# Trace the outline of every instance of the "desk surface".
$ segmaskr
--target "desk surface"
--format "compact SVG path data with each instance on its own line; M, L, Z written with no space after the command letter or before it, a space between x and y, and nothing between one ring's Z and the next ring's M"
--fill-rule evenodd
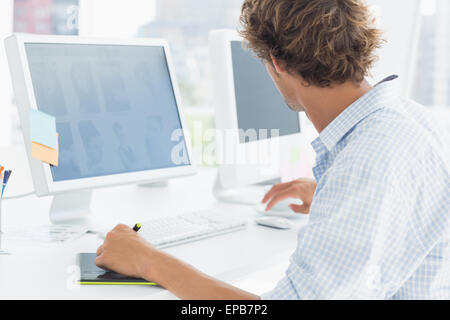
M130 224L162 216L207 209L213 209L249 221L249 227L245 230L166 249L165 251L189 263L203 272L258 294L271 289L283 276L283 272L296 245L297 230L306 223L307 219L301 218L295 220L296 228L286 231L271 229L255 225L253 220L260 215L252 208L217 202L212 193L216 169L201 169L197 176L172 180L167 188L144 188L136 186L129 186L95 190L92 205L92 218L96 224L111 227L119 223ZM9 256L0 256L0 299L171 299L175 297L164 289L151 287L91 286L76 286L77 275L76 256L77 252L94 252L101 243L95 235L86 235L79 239L65 244L46 245L3 239L2 247L13 254ZM3 226L25 225L36 226L49 224L48 212L51 202L51 197L39 198L33 196L17 200L11 200L3 202ZM25 173L23 182L17 181L15 185L30 186Z

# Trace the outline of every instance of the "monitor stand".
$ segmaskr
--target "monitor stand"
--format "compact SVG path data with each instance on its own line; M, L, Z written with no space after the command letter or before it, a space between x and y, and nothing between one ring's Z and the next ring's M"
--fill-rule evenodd
M54 196L50 210L50 220L52 224L81 225L90 225L90 209L93 190L85 190L85 191L81 191L59 194Z
M257 184L246 186L241 186L234 188L228 189L223 187L223 185L221 184L219 175L217 174L214 185L213 190L214 195L218 200L226 202L244 205L254 206L260 204L268 188L274 184L279 182L279 179L275 179Z

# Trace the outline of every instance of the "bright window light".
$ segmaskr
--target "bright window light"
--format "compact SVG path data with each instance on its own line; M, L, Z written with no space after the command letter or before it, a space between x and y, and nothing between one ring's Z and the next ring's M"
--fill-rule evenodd
M434 15L436 12L436 0L422 0L421 11L422 11L422 15L429 16Z
M155 16L155 1L151 0L81 0L79 13L80 15L80 35L85 36L108 37L116 37L123 38L136 36L140 27L154 20Z

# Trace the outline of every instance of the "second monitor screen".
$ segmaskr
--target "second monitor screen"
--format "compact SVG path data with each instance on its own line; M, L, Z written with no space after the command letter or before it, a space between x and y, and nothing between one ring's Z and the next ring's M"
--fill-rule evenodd
M54 181L61 181L166 168L185 165L190 163L175 163L172 158L172 150L181 144L186 149L184 137L178 137L178 141L172 141L172 133L182 127L165 54L164 47L62 44L36 44L28 43L26 49L35 95L39 110L56 117L59 136L60 157L59 166L51 168Z
M263 129L267 129L270 138L271 129L279 130L279 135L283 136L300 133L300 125L298 113L290 110L273 82L264 65L258 59L253 56L252 52L243 48L241 41L232 41L231 43L236 103L239 129L243 132L254 129L258 133ZM242 143L251 142L248 136L241 134L240 141ZM258 140L265 138L258 134Z

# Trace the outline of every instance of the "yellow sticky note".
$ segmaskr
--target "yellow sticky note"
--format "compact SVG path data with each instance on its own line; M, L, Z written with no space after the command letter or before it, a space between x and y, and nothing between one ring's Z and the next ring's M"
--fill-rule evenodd
M54 166L58 166L59 162L59 146L58 139L59 141L59 136L60 135L56 134L56 138L57 142L56 144L57 148L55 149L45 146L36 142L32 142L32 156L37 159L46 163Z

